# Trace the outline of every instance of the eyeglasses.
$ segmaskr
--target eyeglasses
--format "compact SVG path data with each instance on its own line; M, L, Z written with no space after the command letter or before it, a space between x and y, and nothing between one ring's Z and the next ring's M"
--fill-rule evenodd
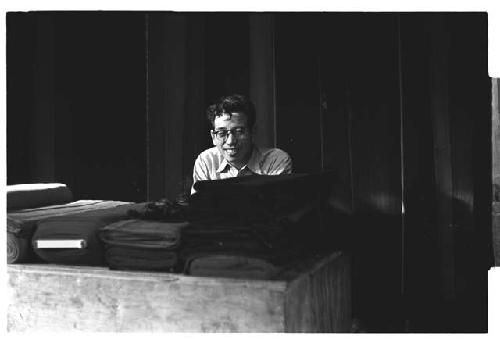
M239 138L243 137L246 133L246 129L242 127L238 127L240 128L236 128L228 130L224 129L212 131L213 135L220 141L225 141L228 137L231 133L234 137Z

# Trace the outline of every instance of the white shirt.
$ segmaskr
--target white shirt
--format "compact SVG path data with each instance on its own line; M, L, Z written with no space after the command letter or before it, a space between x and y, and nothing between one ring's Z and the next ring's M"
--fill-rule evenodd
M247 164L239 170L227 162L227 161L216 147L209 148L201 153L196 159L193 171L193 185L191 189L191 194L195 193L194 185L197 181L204 180L216 180L247 175L251 175L255 174L262 175L275 175L292 173L292 162L290 156L282 150L277 148L259 148L254 146L252 150L252 154Z

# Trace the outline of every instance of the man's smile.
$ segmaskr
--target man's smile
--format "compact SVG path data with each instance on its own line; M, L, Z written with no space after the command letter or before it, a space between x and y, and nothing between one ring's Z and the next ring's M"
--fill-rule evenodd
M234 155L239 151L235 148L224 148L223 151L229 155Z

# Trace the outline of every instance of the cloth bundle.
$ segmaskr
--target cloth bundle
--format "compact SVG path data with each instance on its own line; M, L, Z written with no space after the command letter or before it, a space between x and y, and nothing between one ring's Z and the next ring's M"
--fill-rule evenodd
M232 227L230 223L223 223L216 225L212 223L191 223L182 230L183 245L180 254L180 259L183 264L183 273L200 276L219 276L241 278L269 279L277 272L279 266L300 255L300 248L291 242L286 227L272 222L240 225Z
M36 224L36 220L16 217L9 214L9 212L42 206L67 203L73 199L72 191L64 184L56 183L41 183L39 184L25 184L11 185L7 186L7 210L8 214L7 221L7 264L35 261L39 260L34 253L30 243L31 235L32 237Z
M35 222L27 222L23 224L21 221L8 217L7 218L7 264L28 262L33 261L37 261L37 258L33 251L30 241L35 226Z
M34 262L38 262L40 259L33 250L31 243L32 237L36 229L38 222L44 219L56 216L61 216L74 214L86 211L98 210L110 208L129 203L114 201L90 200L81 200L73 202L34 208L29 208L12 211L8 211L7 216L7 264Z
M67 215L55 216L38 221L36 230L32 238L32 242L35 253L41 258L50 263L77 265L104 265L104 247L98 236L98 231L105 226L117 221L127 219L129 210L136 208L138 209L142 208L143 204L138 204L123 203L114 207L103 209L93 210ZM83 244L81 248L65 248L61 247L51 248L40 248L39 241L52 241L54 240L59 241L63 240L68 241L72 240L79 241Z
M277 176L265 175L246 176L213 181L199 181L195 183L196 192L190 199L190 220L236 220L253 221L268 220L272 218L287 216L294 214L315 201L325 200L331 189L333 180L332 172L322 172L313 174L286 174Z
M7 186L7 209L8 211L20 209L35 208L35 207L62 204L70 202L74 199L71 191L65 184L55 183L42 183L40 184L27 184L11 185Z
M106 226L100 230L100 237L105 245L105 258L110 268L115 269L150 270L171 271L176 268L178 261L178 256L176 251L180 245L181 241L181 229L187 225L187 222L169 222L149 220L130 219L113 223Z
M140 210L133 210L129 211L129 215L131 219L154 220L160 221L175 222L182 222L186 220L188 211L186 205L182 205L175 201L170 201L166 199L162 199L158 201L153 201L145 203L144 208Z
M182 231L183 245L181 256L186 274L210 276L222 276L240 278L256 278L271 279L287 263L307 254L311 244L310 240L317 234L315 226L317 222L311 222L311 214L315 213L321 201L325 200L332 185L332 172L323 172L316 174L291 174L276 176L247 176L215 181L200 181L195 184L196 193L191 197L189 219L191 224Z
M185 273L195 276L203 276L224 277L235 278L258 279L263 279L267 280L271 279L279 272L279 268L268 261L262 258L247 256L226 254L206 254L200 253L200 255L190 257L186 263L187 269Z

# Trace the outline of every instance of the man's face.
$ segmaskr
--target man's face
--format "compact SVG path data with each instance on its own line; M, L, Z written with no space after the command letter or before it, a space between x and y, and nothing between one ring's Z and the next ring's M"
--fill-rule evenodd
M217 147L227 161L238 168L240 168L245 165L251 155L252 145L252 131L249 130L247 123L247 115L240 113L232 113L231 115L225 114L216 117L214 121L214 131L211 133L214 146L218 146ZM220 137L225 134L222 138ZM217 132L219 136L216 135Z

